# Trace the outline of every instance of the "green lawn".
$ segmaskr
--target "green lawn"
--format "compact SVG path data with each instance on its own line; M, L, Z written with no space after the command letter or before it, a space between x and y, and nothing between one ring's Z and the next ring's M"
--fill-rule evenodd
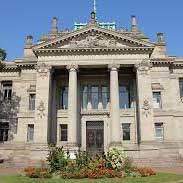
M0 183L89 183L87 182L96 183L170 183L168 182L173 183L180 180L183 180L183 175L168 174L164 173L160 173L155 176L142 178L132 178L114 179L101 179L95 180L87 179L79 180L73 179L75 180L54 179L43 179L45 180L37 179L30 179L25 177L17 176L0 176ZM178 183L183 183L183 181L181 182Z

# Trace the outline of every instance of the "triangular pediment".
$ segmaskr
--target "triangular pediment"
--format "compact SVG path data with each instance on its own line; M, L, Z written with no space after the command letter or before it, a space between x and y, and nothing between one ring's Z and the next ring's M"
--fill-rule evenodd
M122 33L117 31L105 29L101 28L96 25L91 25L82 29L75 31L69 33L63 36L58 37L53 40L41 43L33 47L34 50L53 49L65 49L86 48L131 48L136 47L134 48L141 47L147 48L150 47L154 47L154 44L149 42L138 39L125 35Z

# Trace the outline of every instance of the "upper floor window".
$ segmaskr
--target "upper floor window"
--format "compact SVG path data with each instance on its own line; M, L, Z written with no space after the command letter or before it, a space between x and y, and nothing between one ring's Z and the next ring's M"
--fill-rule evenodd
M29 97L29 110L33 110L31 111L35 110L35 101L36 95L34 94L30 94Z
M63 86L61 89L61 93L60 104L60 108L66 110L64 109L68 109L68 87L67 86Z
M163 123L155 123L155 138L158 140L163 140L164 138L164 130Z
M120 109L123 109L130 108L130 94L128 86L120 86L119 89L119 99Z
M12 82L10 81L8 82L2 82L2 91L3 99L6 100L6 99L11 100L12 96Z
M183 78L181 78L180 77L179 82L180 96L182 99L183 95Z
M106 109L107 107L107 105L109 101L109 91L108 86L100 85L85 85L83 86L82 87L82 94L81 92L82 98L82 107L83 109L87 109L88 103L92 103L91 104L92 109L98 109L99 102L100 103L101 103L103 107L103 109Z
M161 92L153 92L153 108L162 108L161 94Z
M103 108L106 109L107 107L107 105L109 101L109 88L107 86L103 86L101 87L102 93L102 100Z
M91 89L91 100L92 108L94 109L98 109L99 99L99 87L97 86L92 86Z

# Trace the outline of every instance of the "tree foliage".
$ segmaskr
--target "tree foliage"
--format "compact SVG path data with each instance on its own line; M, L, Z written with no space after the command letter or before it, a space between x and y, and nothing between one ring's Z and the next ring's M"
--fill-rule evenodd
M4 61L5 60L7 55L5 50L0 48L0 60Z

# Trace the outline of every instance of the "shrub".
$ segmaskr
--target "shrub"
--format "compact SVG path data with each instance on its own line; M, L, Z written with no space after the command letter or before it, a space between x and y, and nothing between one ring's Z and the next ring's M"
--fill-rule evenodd
M127 159L127 157L123 150L120 150L116 148L111 149L107 154L106 159L107 160L106 165L108 168L112 168L116 170L122 170L124 165L125 159L126 157Z
M52 176L48 169L46 168L40 168L32 167L28 167L24 169L25 174L27 177L34 178L51 178Z
M49 156L48 154L47 160L51 170L51 172L55 172L57 171L64 170L66 167L68 163L69 159L69 153L65 153L63 149L63 147L50 147Z
M139 167L141 168L137 168L137 172L143 177L152 176L152 175L156 175L156 173L152 168L148 167Z
M90 162L90 158L89 154L84 151L85 152L79 151L76 155L76 163L79 168L85 167L88 166L89 162Z

